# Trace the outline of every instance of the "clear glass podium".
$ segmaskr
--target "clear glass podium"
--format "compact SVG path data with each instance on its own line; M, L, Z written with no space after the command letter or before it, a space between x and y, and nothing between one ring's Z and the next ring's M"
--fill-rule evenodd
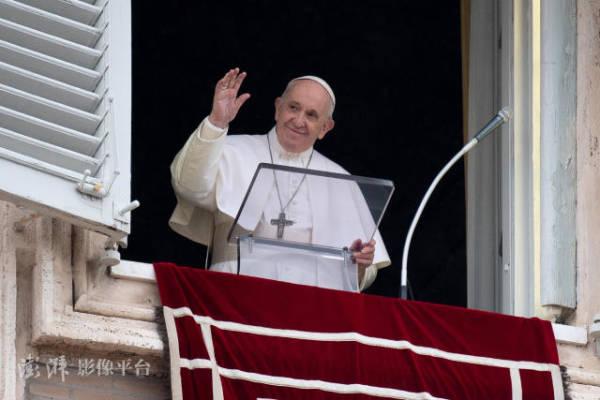
M365 243L373 238L382 219L394 189L393 181L262 163L257 168L228 236L229 243L237 243L238 255L238 273L289 282L350 291L358 291L357 265L352 261L352 250L357 241Z

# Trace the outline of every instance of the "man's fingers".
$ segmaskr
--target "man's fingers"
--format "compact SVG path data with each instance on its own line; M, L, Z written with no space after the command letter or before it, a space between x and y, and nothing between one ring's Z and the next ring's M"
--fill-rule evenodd
M217 85L217 89L224 90L229 89L233 87L235 83L235 79L239 70L239 68L234 68L236 69L231 69L224 75L222 79L218 81Z
M351 254L353 258L358 260L361 259L372 259L374 254L373 252L355 252Z
M236 80L239 75L239 68L235 68L229 78L228 88L233 89L237 88L236 87Z
M373 252L375 248L375 240L372 239L368 242L362 242L361 239L355 239L350 247L350 250L363 252L361 253Z
M355 257L353 257L353 262L359 265L371 265L373 262L373 256L371 255L359 255Z
M245 93L241 95L235 100L236 114L241 107L251 96L249 93Z
M247 75L247 72L239 72L239 68L235 68L230 70L217 82L215 89L215 94L219 96L219 98L229 97L235 99L236 101L235 105L240 107L247 98L240 102L236 98L242 83Z
M232 80L234 80L237 75L237 68L235 68L230 70L229 70L226 75L226 82L228 87L231 87L232 85Z
M223 78L219 80L215 86L215 92L226 89L227 84L225 80L225 77L223 77Z
M375 249L375 242L374 240L370 240L370 241L364 244L361 250L361 253L365 254L369 254L374 253Z
M355 252L352 254L354 258L372 258L374 252L364 252L360 251L362 252Z
M360 253L363 254L370 254L374 253L375 249L374 247L370 246L365 246L361 249Z
M241 73L237 75L233 83L233 87L237 90L240 88L243 81L247 75L247 73L245 72L241 72Z
M361 239L357 239L353 241L350 247L350 250L360 250L362 246L362 242Z
M238 67L228 70L224 75L216 84L213 99L213 106L210 114L211 122L220 127L226 127L235 117L239 109L248 99L250 95L246 93L238 97L238 91L246 75L245 71L241 73Z
M363 266L367 266L372 264L374 258L375 246L375 241L371 240L368 242L363 243L360 239L356 239L352 244L351 250L353 250L352 256L353 262L359 265Z
M221 88L226 88L228 85L229 81L229 77L232 71L233 70L230 70L225 73L225 74L219 81L218 83Z

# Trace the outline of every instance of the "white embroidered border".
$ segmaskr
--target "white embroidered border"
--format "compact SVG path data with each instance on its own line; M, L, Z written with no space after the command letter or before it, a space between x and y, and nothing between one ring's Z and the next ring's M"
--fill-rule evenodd
M552 370L551 373L553 385L554 393L554 399L557 400L564 400L564 392L562 380L562 375L560 369L560 367L556 365Z
M512 400L522 400L522 386L521 382L520 373L518 369L512 368L510 370L510 374L512 390Z
M163 311L168 337L170 360L171 390L173 400L183 400L181 380L179 363L181 358L179 352L179 344L175 321L174 320L173 309L163 305Z
M469 355L450 352L429 347L415 345L407 341L386 339L368 336L355 332L348 332L330 333L271 328L226 321L215 320L211 317L195 315L188 307L181 307L172 310L174 317L191 317L200 325L211 325L223 330L266 336L298 339L304 340L338 342L349 341L357 342L365 345L400 350L409 350L417 354L458 362L504 368L518 371L519 369L551 372L555 400L564 400L564 394L562 388L562 381L559 367L554 364L525 361L517 361ZM518 390L521 391L520 375L518 380L519 386ZM513 377L511 371L511 383ZM513 392L518 389L513 388Z
M354 332L326 333L270 328L225 321L214 320L213 318L193 314L188 307L173 309L175 318L187 316L192 317L199 324L208 324L223 330L267 336L305 340L339 342L352 341L371 346L401 350L410 350L416 354L434 357L458 362L504 368L511 368L541 371L551 371L557 367L553 364L524 361L517 361L454 353L429 347L414 345L406 340L395 340L373 337Z
M210 359L210 364L212 383L213 400L224 400L221 378L219 372L219 367L216 360L213 343L211 330L211 326L207 324L201 324L201 330L205 346Z
M218 366L219 375L232 379L236 379L271 385L289 387L300 389L311 389L343 394L364 394L373 396L397 399L416 400L445 400L447 399L436 397L426 392L410 392L397 389L380 387L360 384L343 384L318 380L309 380L261 374L232 369L225 368ZM181 358L179 367L193 369L198 368L212 369L212 363L210 360L202 359L192 359L192 360Z

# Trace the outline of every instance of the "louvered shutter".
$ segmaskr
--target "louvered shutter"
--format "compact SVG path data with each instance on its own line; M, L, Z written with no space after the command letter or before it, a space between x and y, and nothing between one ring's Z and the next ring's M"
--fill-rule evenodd
M129 213L120 211L130 203L131 39L131 17L129 0L0 0L0 198L26 206L120 238L129 232Z

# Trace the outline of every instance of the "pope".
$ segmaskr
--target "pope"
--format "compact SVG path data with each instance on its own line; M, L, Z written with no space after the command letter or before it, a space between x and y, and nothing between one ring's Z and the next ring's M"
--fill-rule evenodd
M229 126L251 94L239 92L247 74L235 68L228 71L215 85L211 112L192 134L171 165L172 182L178 201L169 225L179 233L197 242L213 247L211 270L235 272L237 268L237 248L227 242L227 234L235 217L258 164L262 162L348 174L343 168L314 150L315 143L325 137L334 127L333 113L336 103L334 92L326 81L316 76L303 76L290 81L281 95L275 99L275 125L267 135L227 135ZM279 228L278 237L286 233L288 239L306 242L325 235L328 228L326 222L318 222L312 214L310 186L301 180L291 191L287 202L283 201L279 186L270 199L278 223L276 218L264 218L257 229L267 230ZM389 256L377 231L374 238L367 242L356 239L350 245L353 260L356 264L361 289L368 287L376 277L378 269L390 265ZM287 214L296 216L292 227L282 226Z

